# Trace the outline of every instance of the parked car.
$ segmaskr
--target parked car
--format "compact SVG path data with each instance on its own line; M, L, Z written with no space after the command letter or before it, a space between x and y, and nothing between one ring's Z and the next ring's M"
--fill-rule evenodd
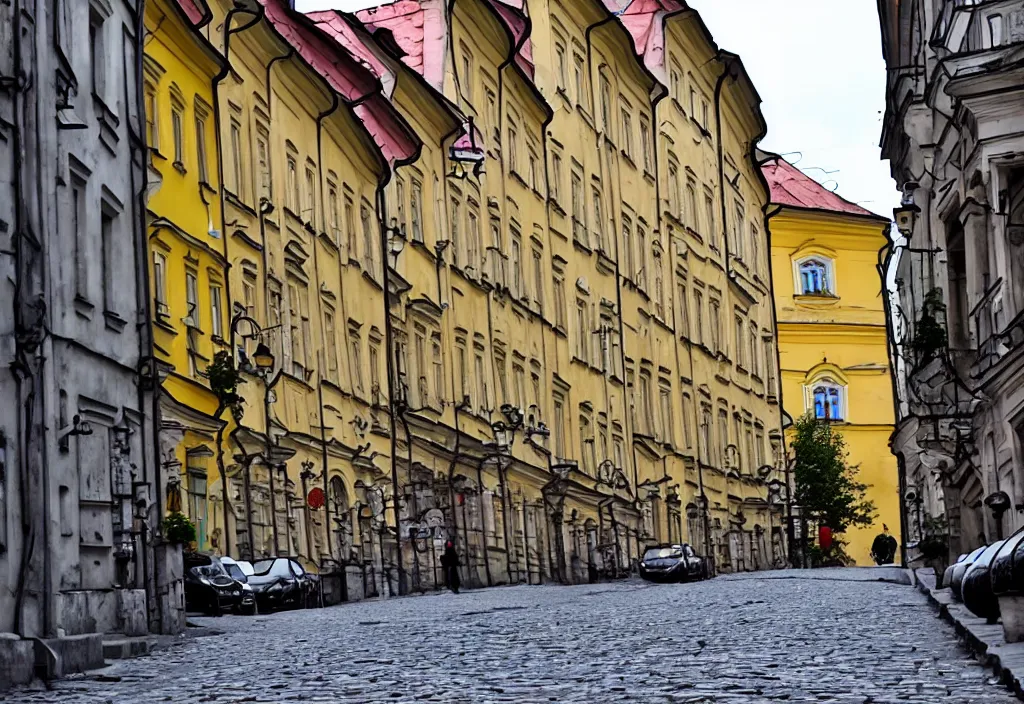
M969 553L965 556L961 556L957 563L954 564L948 585L954 597L958 600L962 601L962 593L961 591L963 579L968 569L973 563L984 551L987 546L982 546Z
M963 604L973 613L980 618L984 618L990 623L996 623L999 616L999 605L992 588L990 571L992 560L1006 541L1000 540L988 546L967 570L963 578L961 589Z
M649 581L664 582L675 582L706 579L709 575L707 563L703 557L697 555L689 544L683 544L653 546L646 550L639 564L639 571L642 578Z
M248 577L253 571L250 563L239 563L232 558L225 556L219 559L230 577L240 584L242 589L242 596L238 608L239 613L250 615L254 614L256 610L255 595L252 586L248 584ZM248 572L241 566L244 564L248 567Z
M247 578L254 591L257 606L261 612L291 608L305 608L315 588L313 581L295 559L283 557L256 560L252 565L254 573Z
M195 553L187 553L184 557L184 579L186 611L201 611L211 615L220 615L226 611L236 611L242 606L243 588L241 583L232 578L217 556Z

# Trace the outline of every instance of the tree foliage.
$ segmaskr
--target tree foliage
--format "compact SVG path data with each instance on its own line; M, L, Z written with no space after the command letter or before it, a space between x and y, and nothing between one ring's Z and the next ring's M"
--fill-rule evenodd
M873 503L864 498L868 486L856 480L856 466L847 465L847 453L844 437L827 421L817 420L810 412L796 421L791 446L795 453L794 477L796 502L805 512L818 518L821 524L829 526L834 533L843 533L850 526L869 525L872 521L875 509Z
M240 411L242 399L237 392L237 387L241 380L240 376L235 366L232 354L223 350L216 353L213 360L208 366L206 372L211 389L218 399L221 408L230 409L234 411Z
M943 301L941 289L933 288L924 296L920 316L916 323L913 333L912 346L922 364L931 360L947 343L947 333L940 319L944 317L946 307Z

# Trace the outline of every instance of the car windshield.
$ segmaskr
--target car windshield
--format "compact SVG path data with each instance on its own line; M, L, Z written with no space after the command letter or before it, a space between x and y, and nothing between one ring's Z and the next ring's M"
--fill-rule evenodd
M214 562L207 565L200 565L190 568L195 576L210 578L226 575L223 567L218 562Z
M225 566L228 574L234 579L241 582L246 582L246 575L242 571L237 564L227 564Z
M287 577L291 576L289 570L288 561L284 559L268 559L258 561L253 564L254 576L264 576Z
M682 557L682 549L673 545L668 547L652 548L647 550L643 556L643 560L659 559L664 558L675 558Z

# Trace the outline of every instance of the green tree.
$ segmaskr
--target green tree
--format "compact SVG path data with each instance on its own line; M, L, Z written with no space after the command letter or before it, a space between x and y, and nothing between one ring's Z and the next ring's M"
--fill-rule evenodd
M872 502L864 498L868 486L856 480L856 466L847 465L848 454L844 438L829 422L816 419L810 412L796 420L791 446L795 454L794 476L795 486L795 501L805 512L818 518L821 524L830 527L834 533L842 533L852 526L870 525L876 508Z

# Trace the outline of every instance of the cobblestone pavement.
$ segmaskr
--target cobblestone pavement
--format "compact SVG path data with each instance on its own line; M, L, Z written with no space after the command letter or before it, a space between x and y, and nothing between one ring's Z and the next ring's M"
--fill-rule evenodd
M650 585L635 581L575 587L519 587L359 603L322 610L204 620L225 633L189 639L148 657L120 662L97 673L56 683L52 691L9 692L9 702L113 703L198 702L678 702L731 704L761 702L979 702L1001 704L1017 701L961 649L952 630L937 618L922 596L910 587L872 582L772 579L746 576L685 585Z

